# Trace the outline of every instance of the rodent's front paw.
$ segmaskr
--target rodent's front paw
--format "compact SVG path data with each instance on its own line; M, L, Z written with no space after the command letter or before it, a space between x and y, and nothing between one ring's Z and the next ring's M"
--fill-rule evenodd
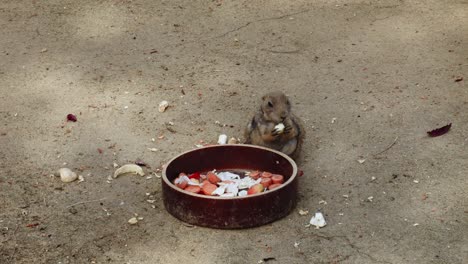
M282 134L277 131L277 130L273 130L271 134L275 139L281 135Z
M283 133L287 134L288 133L292 130L293 127L291 125L287 125L284 129Z

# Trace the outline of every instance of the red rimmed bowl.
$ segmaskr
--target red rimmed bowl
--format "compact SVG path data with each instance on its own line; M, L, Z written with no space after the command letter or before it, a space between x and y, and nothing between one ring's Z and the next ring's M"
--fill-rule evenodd
M288 215L295 206L297 198L297 165L291 158L280 152L258 146L237 144L239 145L218 145L192 150L181 154L169 161L163 171L162 182L162 190L164 206L169 213L175 217L190 224L212 228L231 229L254 227L269 223ZM188 173L209 171L214 169L219 170L253 170L266 171L284 176L285 182L278 188L257 194L241 197L226 197L212 196L190 193L179 188L173 184L175 178L182 172Z

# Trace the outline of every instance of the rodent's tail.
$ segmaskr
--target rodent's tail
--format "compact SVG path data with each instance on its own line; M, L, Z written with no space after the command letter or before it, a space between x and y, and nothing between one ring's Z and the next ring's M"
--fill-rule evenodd
M250 144L252 143L251 134L254 129L255 129L256 125L255 118L252 118L249 122L244 132L244 144Z

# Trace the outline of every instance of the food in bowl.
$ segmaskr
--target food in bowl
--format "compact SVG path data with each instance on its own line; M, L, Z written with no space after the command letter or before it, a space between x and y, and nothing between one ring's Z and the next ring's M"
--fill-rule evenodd
M187 192L212 196L229 197L236 197L256 194L272 190L281 186L284 181L283 175L275 174L265 171L262 172L253 170L241 170L235 171L231 170L227 171L220 171L212 170L214 171L202 172L204 173L196 172L191 174L187 174L183 172L179 173L179 175L173 182L173 184Z

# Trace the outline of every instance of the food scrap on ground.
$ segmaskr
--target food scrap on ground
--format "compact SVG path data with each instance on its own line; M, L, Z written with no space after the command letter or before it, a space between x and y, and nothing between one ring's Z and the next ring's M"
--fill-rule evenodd
M304 216L308 214L310 212L307 210L300 209L298 213L300 214L298 215Z
M134 174L142 176L144 176L144 174L143 169L139 166L135 164L126 164L121 167L114 172L113 178L116 178L121 175L126 174Z
M310 225L312 225L316 227L316 229L318 229L322 227L326 226L327 223L326 222L322 213L320 212L316 212L314 216L312 217L310 221Z
M76 122L77 122L77 117L73 114L68 114L67 117L67 121Z
M133 217L129 219L128 222L130 225L134 225L138 223L138 219L135 217Z
M218 144L223 145L227 143L227 135L223 134L221 134L220 136L219 134L218 140Z

